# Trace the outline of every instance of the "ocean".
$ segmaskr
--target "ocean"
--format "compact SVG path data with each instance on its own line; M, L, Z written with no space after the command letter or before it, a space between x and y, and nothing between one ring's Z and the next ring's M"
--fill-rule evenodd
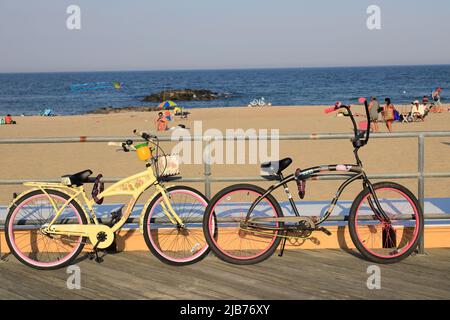
M356 103L358 97L375 95L383 102L385 97L391 97L394 104L408 103L425 95L430 95L433 89L439 86L443 88L442 101L447 102L446 96L450 85L450 65L435 65L431 66L342 67L328 68L257 69L225 70L153 71L101 72L28 73L16 74L0 74L0 116L9 113L15 115L35 115L48 108L61 115L83 114L102 107L147 106L157 104L140 102L145 95L168 89L206 89L228 95L226 99L207 101L192 101L178 102L185 108L196 108L246 106L253 99L262 97L274 105L332 105L338 100L347 103ZM91 90L73 90L75 84L102 83L102 85L91 85ZM122 83L123 87L116 90L112 84L116 81ZM111 87L103 85L111 82Z

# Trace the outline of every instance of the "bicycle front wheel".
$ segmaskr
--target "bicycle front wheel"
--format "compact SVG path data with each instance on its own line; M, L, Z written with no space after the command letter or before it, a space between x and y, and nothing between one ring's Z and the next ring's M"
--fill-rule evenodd
M422 209L421 209L417 199L409 190L401 185L391 182L381 182L373 185L375 193L383 210L389 218L390 222L380 221L374 212L377 207L374 201L373 197L368 189L363 190L357 197L352 205L349 216L349 230L353 242L362 255L371 261L382 264L397 262L409 256L416 248L418 244L419 238L423 231L424 222Z
M60 214L54 223L57 224L86 224L87 220L81 207L75 200L70 201L70 196L65 193L55 190L45 190L47 194L40 190L36 190L26 193L14 202L9 211L5 224L5 230L6 240L10 250L19 261L31 267L38 269L55 269L60 268L69 264L74 260L83 249L85 242L82 236L74 236L45 234L42 230L46 226L55 218L56 212L50 198L58 209L68 202L68 204Z
M161 192L152 201L145 212L143 224L144 237L147 245L153 254L163 262L173 265L185 265L194 263L203 259L209 252L209 248L203 234L202 226L203 216L208 203L207 198L200 192L192 188L184 186L174 186L166 189L169 200L173 209L182 221L185 226L180 226L172 222L165 212L166 209Z
M269 194L260 201L252 211L249 218L256 223L251 227L244 225L246 218L248 212L254 201L264 194L265 190L257 186L246 184L238 184L224 189L214 196L207 208L204 219L203 225L204 233L210 247L217 256L224 261L235 264L245 265L258 263L268 258L273 254L281 240L280 236L283 223L272 219L283 216L282 211L277 201Z

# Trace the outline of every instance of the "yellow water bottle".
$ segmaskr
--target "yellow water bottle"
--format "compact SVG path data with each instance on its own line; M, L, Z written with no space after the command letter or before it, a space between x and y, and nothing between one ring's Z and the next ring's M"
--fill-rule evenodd
M147 161L151 156L151 152L147 142L140 144L135 146L137 154L139 159L143 161Z

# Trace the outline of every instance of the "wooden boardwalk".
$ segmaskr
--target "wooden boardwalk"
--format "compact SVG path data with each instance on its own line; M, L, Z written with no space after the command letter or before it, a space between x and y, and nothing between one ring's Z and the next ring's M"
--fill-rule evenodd
M450 249L428 249L427 255L413 256L401 263L393 265L381 266L381 289L368 290L366 283L368 278L367 267L372 264L355 255L341 250L303 250L286 252L283 258L275 256L263 263L251 266L236 266L224 263L212 255L196 265L184 267L173 267L162 264L148 252L124 252L113 255L107 255L101 264L85 259L77 263L81 271L81 289L68 289L66 283L68 276L65 269L53 271L40 271L31 269L21 264L12 256L7 256L5 261L0 262L0 299L328 299L450 299Z

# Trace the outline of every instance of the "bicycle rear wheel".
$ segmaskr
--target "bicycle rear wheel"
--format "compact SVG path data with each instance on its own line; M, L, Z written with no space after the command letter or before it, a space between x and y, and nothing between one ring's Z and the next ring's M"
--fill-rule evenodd
M251 228L243 227L242 223L245 219L250 208L257 198L264 194L265 190L257 186L246 184L238 184L224 189L214 196L207 208L204 219L203 226L204 233L210 247L217 256L224 261L235 264L252 264L260 262L268 258L273 254L281 240L279 236L282 231L275 228L281 228L283 224L281 222L271 221L258 224L267 228ZM278 203L271 195L267 195L254 209L250 215L250 219L267 218L277 218L283 216L282 211Z
M49 198L50 197L55 204L57 208L61 208L70 198L70 196L60 191L48 189L46 191L48 196L40 190L35 190L25 194L15 201L9 211L5 224L5 230L6 240L10 250L19 261L31 267L38 269L55 269L60 268L69 264L74 260L83 249L85 242L81 236L71 236L46 234L41 231L55 216L56 212ZM86 224L87 220L82 209L76 201L71 200L56 220L54 224Z
M349 228L352 241L363 256L372 261L380 264L395 263L407 257L416 249L424 224L423 214L417 199L409 190L401 185L390 182L382 182L372 185L383 210L390 218L389 224L379 220L372 209L376 207L372 196L368 189L363 190L357 197L353 203L350 211L349 220Z
M175 265L185 265L194 263L203 259L209 252L209 248L204 236L202 226L203 216L208 203L207 198L200 192L192 188L184 186L167 187L167 194L170 200L172 207L184 224L185 226L181 227L171 222L164 212L163 207L164 203L163 198L161 193L154 198L146 210L143 223L144 237L147 245L153 254L164 263Z

